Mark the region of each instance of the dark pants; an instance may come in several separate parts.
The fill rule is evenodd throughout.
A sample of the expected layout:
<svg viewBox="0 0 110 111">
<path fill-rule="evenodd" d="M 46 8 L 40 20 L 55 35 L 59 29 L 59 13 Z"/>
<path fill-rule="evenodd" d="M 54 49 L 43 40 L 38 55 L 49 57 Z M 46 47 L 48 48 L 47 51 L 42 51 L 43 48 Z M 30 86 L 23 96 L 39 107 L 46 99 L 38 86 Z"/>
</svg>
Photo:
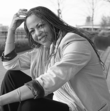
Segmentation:
<svg viewBox="0 0 110 111">
<path fill-rule="evenodd" d="M 19 102 L 8 104 L 3 106 L 3 111 L 69 111 L 69 109 L 67 105 L 60 102 L 54 101 L 52 100 L 53 94 L 51 94 L 43 98 L 35 99 L 31 98 L 33 99 L 30 99 L 23 101 L 20 103 Z M 32 80 L 31 77 L 24 73 L 20 71 L 16 71 L 10 70 L 8 71 L 7 71 L 2 82 L 1 89 L 1 95 L 9 92 L 23 85 L 25 84 L 23 83 L 25 83 Z"/>
</svg>

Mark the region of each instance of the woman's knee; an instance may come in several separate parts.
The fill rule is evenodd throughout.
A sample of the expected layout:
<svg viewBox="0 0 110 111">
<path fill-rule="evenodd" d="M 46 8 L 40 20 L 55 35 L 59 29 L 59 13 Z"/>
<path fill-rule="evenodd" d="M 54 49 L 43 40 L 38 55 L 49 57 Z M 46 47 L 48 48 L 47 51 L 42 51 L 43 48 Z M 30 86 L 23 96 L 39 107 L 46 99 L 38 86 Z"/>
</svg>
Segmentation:
<svg viewBox="0 0 110 111">
<path fill-rule="evenodd" d="M 8 79 L 11 78 L 15 80 L 18 80 L 21 79 L 19 80 L 23 79 L 27 79 L 31 80 L 31 77 L 30 77 L 26 74 L 23 72 L 19 70 L 8 70 L 5 75 L 4 78 L 4 79 Z"/>
<path fill-rule="evenodd" d="M 8 70 L 5 74 L 3 79 L 2 82 L 3 87 L 5 84 L 5 86 L 8 85 L 8 86 L 11 85 L 11 87 L 14 83 L 14 87 L 16 85 L 18 87 L 20 83 L 20 87 L 22 85 L 21 82 L 23 81 L 19 82 L 21 79 L 22 78 L 24 77 L 22 76 L 23 74 L 24 73 L 18 70 Z"/>
<path fill-rule="evenodd" d="M 5 73 L 4 78 L 5 79 L 6 79 L 10 77 L 14 77 L 13 76 L 16 77 L 18 75 L 15 76 L 15 74 L 20 72 L 22 71 L 16 70 L 9 70 Z"/>
</svg>

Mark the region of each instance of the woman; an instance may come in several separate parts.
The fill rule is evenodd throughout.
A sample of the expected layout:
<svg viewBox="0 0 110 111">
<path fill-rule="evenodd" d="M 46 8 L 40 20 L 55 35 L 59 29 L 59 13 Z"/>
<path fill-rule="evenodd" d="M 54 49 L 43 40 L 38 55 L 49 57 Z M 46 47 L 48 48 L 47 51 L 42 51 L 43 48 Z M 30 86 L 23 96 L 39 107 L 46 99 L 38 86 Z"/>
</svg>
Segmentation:
<svg viewBox="0 0 110 111">
<path fill-rule="evenodd" d="M 98 54 L 96 48 L 95 50 L 94 44 L 77 29 L 68 25 L 47 8 L 40 6 L 31 9 L 27 12 L 26 10 L 20 10 L 14 17 L 11 25 L 9 29 L 5 48 L 4 53 L 2 57 L 3 64 L 6 69 L 11 70 L 7 72 L 2 84 L 2 88 L 1 90 L 2 94 L 0 97 L 0 104 L 3 108 L 8 107 L 6 111 L 12 110 L 23 111 L 41 111 L 46 110 L 51 111 L 55 110 L 56 111 L 110 111 L 110 98 L 108 89 L 106 81 L 103 74 L 103 65 Z M 14 36 L 15 30 L 19 27 L 22 22 L 24 22 L 24 27 L 31 45 L 33 46 L 33 50 L 25 54 L 17 55 L 15 51 Z M 30 69 L 30 73 L 32 78 L 32 80 L 20 71 L 24 69 Z M 52 94 L 50 93 L 54 93 L 53 100 L 48 99 L 47 95 Z M 26 13 L 26 17 L 22 17 L 19 15 L 25 15 Z M 13 106 L 16 102 L 16 108 Z"/>
</svg>

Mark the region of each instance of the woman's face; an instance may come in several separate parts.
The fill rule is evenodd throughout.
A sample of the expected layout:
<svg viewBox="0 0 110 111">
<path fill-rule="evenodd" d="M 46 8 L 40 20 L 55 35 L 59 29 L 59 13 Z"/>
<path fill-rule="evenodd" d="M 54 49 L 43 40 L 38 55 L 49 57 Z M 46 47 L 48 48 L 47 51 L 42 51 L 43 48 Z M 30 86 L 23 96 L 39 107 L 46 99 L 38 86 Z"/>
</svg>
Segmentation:
<svg viewBox="0 0 110 111">
<path fill-rule="evenodd" d="M 34 41 L 41 44 L 42 45 L 46 46 L 46 47 L 50 46 L 51 42 L 52 44 L 52 40 L 54 37 L 54 35 L 51 27 L 47 22 L 33 14 L 31 15 L 27 18 L 26 23 L 28 30 L 32 37 Z"/>
</svg>

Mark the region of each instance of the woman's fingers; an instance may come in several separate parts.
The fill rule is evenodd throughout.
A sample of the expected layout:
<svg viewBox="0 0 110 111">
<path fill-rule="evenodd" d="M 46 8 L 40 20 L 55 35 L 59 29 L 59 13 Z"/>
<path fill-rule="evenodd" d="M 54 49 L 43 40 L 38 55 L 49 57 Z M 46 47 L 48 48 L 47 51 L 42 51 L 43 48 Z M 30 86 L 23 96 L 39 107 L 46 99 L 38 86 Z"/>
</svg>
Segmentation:
<svg viewBox="0 0 110 111">
<path fill-rule="evenodd" d="M 25 19 L 27 13 L 27 9 L 20 9 L 14 16 L 11 24 L 13 24 L 11 26 L 15 28 L 15 29 L 21 25 Z"/>
<path fill-rule="evenodd" d="M 27 9 L 19 9 L 18 14 L 20 17 L 25 17 L 27 13 Z"/>
<path fill-rule="evenodd" d="M 24 20 L 27 14 L 27 9 L 19 9 L 19 11 L 14 15 L 14 19 L 17 20 Z"/>
</svg>

